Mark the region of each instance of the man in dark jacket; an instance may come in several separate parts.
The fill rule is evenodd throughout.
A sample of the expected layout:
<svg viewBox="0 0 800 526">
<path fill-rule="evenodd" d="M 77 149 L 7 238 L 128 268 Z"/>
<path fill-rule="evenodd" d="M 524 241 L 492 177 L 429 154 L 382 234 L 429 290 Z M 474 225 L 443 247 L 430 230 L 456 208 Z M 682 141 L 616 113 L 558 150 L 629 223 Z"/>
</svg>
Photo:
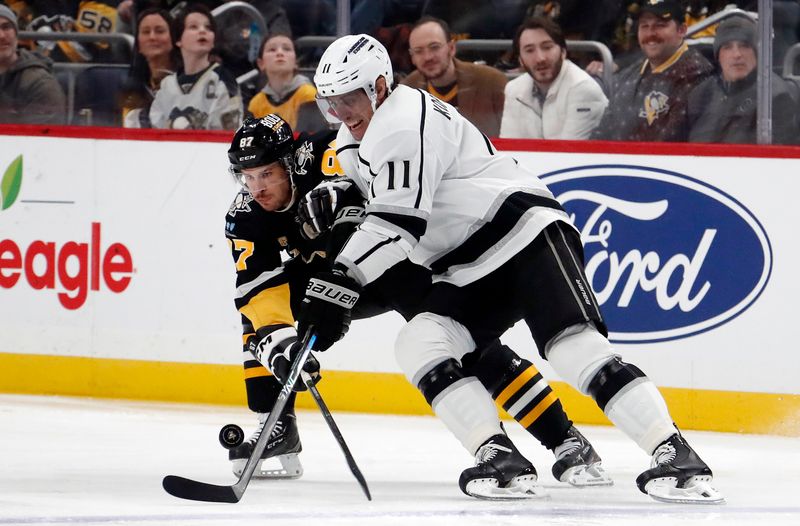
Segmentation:
<svg viewBox="0 0 800 526">
<path fill-rule="evenodd" d="M 687 102 L 690 91 L 712 73 L 712 66 L 702 55 L 684 42 L 687 27 L 683 20 L 683 10 L 678 0 L 648 0 L 641 5 L 637 34 L 640 47 L 645 57 L 644 61 L 637 62 L 619 72 L 615 78 L 615 90 L 601 122 L 592 135 L 592 139 L 643 141 L 686 141 L 688 136 Z"/>
<path fill-rule="evenodd" d="M 736 16 L 726 20 L 717 29 L 714 45 L 714 55 L 720 66 L 720 73 L 707 79 L 690 94 L 689 102 L 690 142 L 739 143 L 756 143 L 757 99 L 756 80 L 757 75 L 756 34 L 755 24 L 750 18 Z M 797 106 L 789 91 L 786 81 L 772 72 L 772 143 L 777 144 L 797 144 L 798 130 L 796 124 Z"/>
<path fill-rule="evenodd" d="M 17 17 L 11 9 L 4 5 L 0 5 L 0 123 L 53 124 L 62 124 L 65 119 L 66 100 L 64 93 L 52 72 L 52 63 L 47 59 L 23 49 L 18 49 L 18 26 Z"/>
</svg>

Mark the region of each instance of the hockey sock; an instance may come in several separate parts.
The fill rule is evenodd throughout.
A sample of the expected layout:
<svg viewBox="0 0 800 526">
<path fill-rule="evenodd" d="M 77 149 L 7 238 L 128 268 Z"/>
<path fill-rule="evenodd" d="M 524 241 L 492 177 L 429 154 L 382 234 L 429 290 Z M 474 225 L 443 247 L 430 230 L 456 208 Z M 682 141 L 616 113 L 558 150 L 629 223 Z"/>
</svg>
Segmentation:
<svg viewBox="0 0 800 526">
<path fill-rule="evenodd" d="M 591 383 L 589 389 L 598 404 L 612 423 L 639 445 L 649 456 L 659 444 L 677 432 L 665 402 L 657 387 L 638 368 L 615 359 L 602 369 Z M 617 385 L 608 385 L 608 377 L 605 381 L 600 379 L 608 369 L 617 369 L 616 373 L 610 373 L 623 381 Z M 634 377 L 626 368 L 634 369 L 642 375 Z"/>
<path fill-rule="evenodd" d="M 486 347 L 465 356 L 462 360 L 465 374 L 476 376 L 499 405 L 546 448 L 552 450 L 567 438 L 567 431 L 572 424 L 563 409 L 561 402 L 542 375 L 531 362 L 520 357 L 510 348 L 496 341 Z"/>
<path fill-rule="evenodd" d="M 492 436 L 503 433 L 496 409 L 487 391 L 475 377 L 465 377 L 457 362 L 451 359 L 440 363 L 423 376 L 418 385 L 420 390 L 435 412 L 445 425 L 470 453 L 474 455 L 478 448 Z"/>
<path fill-rule="evenodd" d="M 657 445 L 677 431 L 674 425 L 662 396 L 655 386 L 637 366 L 623 362 L 615 355 L 608 340 L 590 323 L 570 327 L 552 341 L 547 350 L 547 358 L 557 374 L 582 393 L 591 395 L 600 408 L 612 422 L 650 455 Z"/>
</svg>

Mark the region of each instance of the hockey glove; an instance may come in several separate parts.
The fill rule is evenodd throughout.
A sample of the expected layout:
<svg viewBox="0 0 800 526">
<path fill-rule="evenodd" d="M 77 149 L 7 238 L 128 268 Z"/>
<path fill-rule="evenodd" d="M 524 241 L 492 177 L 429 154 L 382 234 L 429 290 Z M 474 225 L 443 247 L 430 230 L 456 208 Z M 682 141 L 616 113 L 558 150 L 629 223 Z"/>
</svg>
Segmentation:
<svg viewBox="0 0 800 526">
<path fill-rule="evenodd" d="M 340 271 L 336 270 L 332 272 L 323 272 L 310 279 L 306 290 L 306 294 L 298 321 L 298 330 L 299 334 L 305 334 L 309 327 L 313 326 L 317 339 L 313 350 L 320 351 L 325 351 L 344 336 L 348 331 L 351 320 L 351 310 L 358 299 L 361 291 L 360 285 Z"/>
<path fill-rule="evenodd" d="M 314 239 L 331 228 L 335 220 L 338 210 L 344 202 L 344 195 L 353 184 L 349 179 L 339 177 L 322 183 L 305 195 L 300 202 L 298 209 L 298 220 L 301 225 L 301 232 L 306 239 Z"/>
<path fill-rule="evenodd" d="M 266 365 L 275 377 L 281 384 L 285 384 L 290 372 L 293 362 L 302 349 L 302 343 L 296 340 L 288 345 L 270 345 L 269 336 L 260 339 L 256 336 L 251 336 L 247 342 L 247 348 L 262 364 Z M 309 373 L 315 385 L 321 380 L 320 369 L 320 364 L 313 355 L 309 355 L 304 365 L 303 370 Z M 305 382 L 299 381 L 294 384 L 293 391 L 303 391 L 307 389 Z M 269 348 L 269 356 L 264 360 L 263 354 Z"/>
</svg>

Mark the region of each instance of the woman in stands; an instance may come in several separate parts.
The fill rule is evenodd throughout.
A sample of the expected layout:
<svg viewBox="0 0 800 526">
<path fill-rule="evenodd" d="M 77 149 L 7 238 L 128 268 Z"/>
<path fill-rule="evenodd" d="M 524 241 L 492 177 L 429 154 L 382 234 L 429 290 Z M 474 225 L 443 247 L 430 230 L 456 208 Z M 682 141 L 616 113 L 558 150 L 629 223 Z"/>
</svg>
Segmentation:
<svg viewBox="0 0 800 526">
<path fill-rule="evenodd" d="M 317 131 L 324 126 L 315 102 L 316 89 L 308 78 L 298 73 L 294 42 L 285 34 L 275 33 L 267 36 L 262 40 L 256 62 L 258 68 L 266 78 L 266 84 L 250 101 L 247 109 L 249 114 L 257 118 L 263 117 L 271 113 L 278 113 L 295 131 Z M 314 119 L 317 122 L 307 122 Z"/>
<path fill-rule="evenodd" d="M 150 108 L 150 120 L 153 128 L 192 129 L 236 129 L 242 121 L 242 101 L 239 88 L 235 78 L 217 62 L 212 61 L 212 53 L 215 42 L 216 25 L 209 9 L 201 4 L 189 5 L 178 18 L 175 26 L 176 44 L 181 53 L 182 65 L 178 71 L 164 78 Z"/>
<path fill-rule="evenodd" d="M 149 117 L 150 107 L 163 78 L 177 71 L 181 60 L 172 29 L 173 19 L 166 10 L 150 8 L 141 12 L 137 18 L 134 54 L 128 78 L 123 87 L 120 102 L 124 127 L 147 128 L 151 127 Z"/>
</svg>

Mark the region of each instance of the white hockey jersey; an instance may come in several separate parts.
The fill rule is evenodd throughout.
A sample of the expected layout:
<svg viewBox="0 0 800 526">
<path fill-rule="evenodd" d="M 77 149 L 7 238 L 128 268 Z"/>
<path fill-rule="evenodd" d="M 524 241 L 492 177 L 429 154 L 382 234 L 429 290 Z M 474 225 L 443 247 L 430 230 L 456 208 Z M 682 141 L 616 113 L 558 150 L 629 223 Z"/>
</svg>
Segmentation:
<svg viewBox="0 0 800 526">
<path fill-rule="evenodd" d="M 488 139 L 453 107 L 422 91 L 401 85 L 396 88 L 376 111 L 361 142 L 357 143 L 345 125 L 340 128 L 337 139 L 337 156 L 345 173 L 353 179 L 367 198 L 367 218 L 346 244 L 336 261 L 348 268 L 348 274 L 363 285 L 373 281 L 389 268 L 406 257 L 433 270 L 435 281 L 446 281 L 461 286 L 473 282 L 499 267 L 531 242 L 545 226 L 559 219 L 568 221 L 568 217 L 546 186 L 529 170 L 510 157 L 498 153 Z"/>
<path fill-rule="evenodd" d="M 242 98 L 234 77 L 218 64 L 213 63 L 205 70 L 193 75 L 187 75 L 181 71 L 164 78 L 150 108 L 150 121 L 153 128 L 185 129 L 235 129 L 242 123 L 243 111 Z"/>
</svg>

